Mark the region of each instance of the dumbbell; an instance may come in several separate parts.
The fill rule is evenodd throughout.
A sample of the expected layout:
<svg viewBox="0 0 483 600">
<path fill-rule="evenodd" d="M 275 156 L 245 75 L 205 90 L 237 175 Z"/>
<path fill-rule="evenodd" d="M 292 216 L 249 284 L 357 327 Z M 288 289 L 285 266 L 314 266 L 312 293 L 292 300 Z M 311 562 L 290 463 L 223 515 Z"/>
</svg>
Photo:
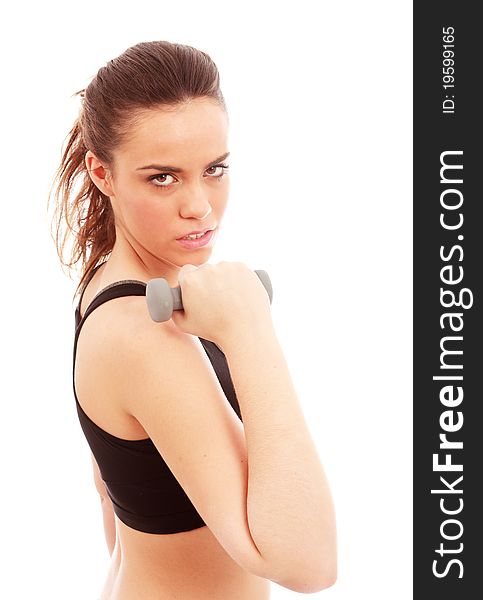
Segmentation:
<svg viewBox="0 0 483 600">
<path fill-rule="evenodd" d="M 147 281 L 146 292 L 146 296 L 149 312 L 152 319 L 157 322 L 164 322 L 171 318 L 173 310 L 178 310 L 183 309 L 183 306 L 180 286 L 171 288 L 165 278 L 154 278 Z M 264 286 L 272 303 L 273 293 L 271 282 L 267 272 L 263 270 L 254 270 Z"/>
</svg>

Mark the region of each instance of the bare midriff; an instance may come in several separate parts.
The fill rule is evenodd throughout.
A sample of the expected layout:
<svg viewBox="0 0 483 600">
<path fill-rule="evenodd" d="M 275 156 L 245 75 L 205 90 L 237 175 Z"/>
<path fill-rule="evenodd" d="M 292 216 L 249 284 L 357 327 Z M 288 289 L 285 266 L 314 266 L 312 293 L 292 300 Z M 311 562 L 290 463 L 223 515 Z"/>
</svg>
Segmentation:
<svg viewBox="0 0 483 600">
<path fill-rule="evenodd" d="M 207 526 L 188 531 L 171 534 L 151 534 L 134 530 L 123 523 L 116 516 L 117 540 L 111 559 L 111 565 L 100 600 L 166 600 L 171 599 L 196 600 L 267 600 L 270 596 L 270 581 L 252 574 L 241 567 L 229 556 Z"/>
</svg>

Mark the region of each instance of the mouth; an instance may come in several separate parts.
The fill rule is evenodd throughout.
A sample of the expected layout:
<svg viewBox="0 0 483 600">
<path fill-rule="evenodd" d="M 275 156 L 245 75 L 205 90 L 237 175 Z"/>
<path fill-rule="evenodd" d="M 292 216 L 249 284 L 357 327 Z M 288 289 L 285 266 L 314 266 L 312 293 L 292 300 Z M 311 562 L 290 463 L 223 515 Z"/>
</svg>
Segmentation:
<svg viewBox="0 0 483 600">
<path fill-rule="evenodd" d="M 180 240 L 184 239 L 189 240 L 194 240 L 199 239 L 204 236 L 207 232 L 212 231 L 217 227 L 215 226 L 201 230 L 193 231 L 188 233 L 181 237 L 175 239 Z"/>
<path fill-rule="evenodd" d="M 192 250 L 206 246 L 212 243 L 215 233 L 216 227 L 211 229 L 206 229 L 198 233 L 202 235 L 196 235 L 191 238 L 184 236 L 177 239 L 179 245 L 187 249 Z"/>
</svg>

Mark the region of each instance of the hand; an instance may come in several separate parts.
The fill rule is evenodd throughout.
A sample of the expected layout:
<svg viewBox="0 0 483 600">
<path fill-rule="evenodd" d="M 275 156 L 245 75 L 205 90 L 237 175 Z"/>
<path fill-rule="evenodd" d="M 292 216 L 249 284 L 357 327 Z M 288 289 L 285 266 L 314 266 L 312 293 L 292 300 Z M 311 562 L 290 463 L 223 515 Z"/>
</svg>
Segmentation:
<svg viewBox="0 0 483 600">
<path fill-rule="evenodd" d="M 267 292 L 256 273 L 243 263 L 223 261 L 217 264 L 204 264 L 199 267 L 189 264 L 184 265 L 179 271 L 178 282 L 180 286 L 184 310 L 173 310 L 172 319 L 176 326 L 184 332 L 212 341 L 223 347 L 225 337 L 236 336 L 239 331 L 256 330 L 265 323 L 271 322 L 270 300 Z"/>
</svg>

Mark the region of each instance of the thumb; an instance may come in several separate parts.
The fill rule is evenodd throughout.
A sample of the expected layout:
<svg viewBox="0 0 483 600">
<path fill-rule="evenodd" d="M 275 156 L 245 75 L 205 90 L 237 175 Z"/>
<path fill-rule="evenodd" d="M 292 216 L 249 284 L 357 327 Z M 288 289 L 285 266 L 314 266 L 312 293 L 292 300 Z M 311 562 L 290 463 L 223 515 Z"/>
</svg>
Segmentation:
<svg viewBox="0 0 483 600">
<path fill-rule="evenodd" d="M 194 265 L 187 263 L 180 268 L 178 275 L 178 283 L 183 279 L 185 274 L 198 269 L 196 268 L 199 268 Z"/>
<path fill-rule="evenodd" d="M 173 310 L 171 317 L 172 320 L 177 327 L 183 331 L 184 331 L 184 324 L 185 318 L 184 311 L 182 310 Z"/>
<path fill-rule="evenodd" d="M 184 309 L 182 310 L 173 310 L 171 318 L 175 325 L 182 331 L 186 333 L 190 333 L 186 327 L 186 317 Z M 188 273 L 197 270 L 197 266 L 187 263 L 181 267 L 178 273 L 178 284 L 181 288 L 185 275 Z"/>
</svg>

